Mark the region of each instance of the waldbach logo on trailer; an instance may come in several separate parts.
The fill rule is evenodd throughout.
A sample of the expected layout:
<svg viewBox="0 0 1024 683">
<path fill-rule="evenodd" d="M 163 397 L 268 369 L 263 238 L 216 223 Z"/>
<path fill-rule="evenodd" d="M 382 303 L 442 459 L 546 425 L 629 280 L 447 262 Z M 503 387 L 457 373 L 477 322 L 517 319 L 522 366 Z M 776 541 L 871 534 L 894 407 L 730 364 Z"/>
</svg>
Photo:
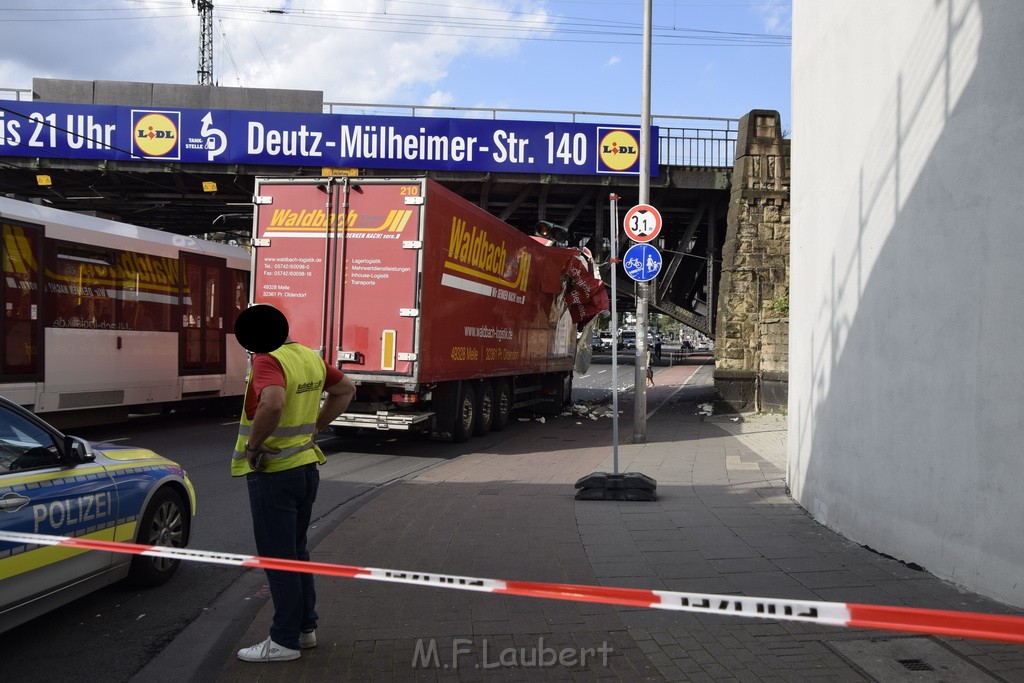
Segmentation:
<svg viewBox="0 0 1024 683">
<path fill-rule="evenodd" d="M 506 246 L 504 240 L 498 245 L 491 242 L 486 230 L 473 226 L 467 230 L 467 220 L 452 216 L 451 238 L 448 253 L 450 259 L 461 262 L 464 266 L 447 260 L 444 267 L 460 272 L 477 276 L 515 289 L 526 290 L 530 259 L 529 254 L 520 254 L 518 272 L 516 280 L 509 280 L 515 265 L 508 262 Z"/>
</svg>

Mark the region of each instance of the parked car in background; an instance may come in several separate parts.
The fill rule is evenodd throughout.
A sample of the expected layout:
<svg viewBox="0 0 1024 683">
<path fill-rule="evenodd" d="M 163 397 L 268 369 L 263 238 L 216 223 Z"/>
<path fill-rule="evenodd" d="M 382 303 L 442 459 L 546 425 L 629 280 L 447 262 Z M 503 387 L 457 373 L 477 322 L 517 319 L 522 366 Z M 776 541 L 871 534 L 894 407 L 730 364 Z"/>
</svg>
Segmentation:
<svg viewBox="0 0 1024 683">
<path fill-rule="evenodd" d="M 635 330 L 623 330 L 619 332 L 619 339 L 621 343 L 621 350 L 625 350 L 627 351 L 636 349 L 636 334 Z"/>
<path fill-rule="evenodd" d="M 17 404 L 0 397 L 0 530 L 184 548 L 188 543 L 195 506 L 194 489 L 182 467 L 150 450 L 107 444 L 94 444 L 65 435 Z M 0 541 L 0 633 L 126 577 L 139 586 L 155 586 L 168 581 L 180 565 L 178 559 Z"/>
</svg>

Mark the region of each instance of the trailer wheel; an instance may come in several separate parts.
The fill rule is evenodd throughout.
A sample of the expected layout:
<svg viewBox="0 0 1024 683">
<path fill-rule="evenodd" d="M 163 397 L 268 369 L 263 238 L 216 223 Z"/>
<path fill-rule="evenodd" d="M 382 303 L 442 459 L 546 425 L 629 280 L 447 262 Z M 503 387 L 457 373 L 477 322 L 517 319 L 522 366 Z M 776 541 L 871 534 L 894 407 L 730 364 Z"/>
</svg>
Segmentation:
<svg viewBox="0 0 1024 683">
<path fill-rule="evenodd" d="M 471 384 L 464 382 L 459 393 L 458 399 L 455 403 L 455 411 L 452 435 L 452 441 L 458 443 L 466 442 L 474 432 L 476 420 L 476 399 L 475 392 Z"/>
<path fill-rule="evenodd" d="M 493 388 L 490 382 L 485 380 L 477 386 L 476 418 L 473 433 L 474 436 L 482 436 L 488 433 L 492 428 L 494 413 L 494 395 Z"/>
<path fill-rule="evenodd" d="M 511 418 L 512 406 L 512 396 L 510 386 L 508 380 L 499 380 L 494 383 L 493 393 L 494 399 L 493 417 L 491 427 L 491 431 L 502 431 L 508 424 Z"/>
</svg>

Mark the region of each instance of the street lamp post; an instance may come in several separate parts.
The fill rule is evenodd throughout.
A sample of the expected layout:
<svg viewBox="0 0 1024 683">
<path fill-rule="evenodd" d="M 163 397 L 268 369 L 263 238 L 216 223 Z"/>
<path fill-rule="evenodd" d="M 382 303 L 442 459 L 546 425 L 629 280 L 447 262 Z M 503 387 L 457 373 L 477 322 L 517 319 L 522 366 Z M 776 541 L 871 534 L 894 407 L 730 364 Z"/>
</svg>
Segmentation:
<svg viewBox="0 0 1024 683">
<path fill-rule="evenodd" d="M 644 443 L 647 439 L 647 409 L 646 380 L 648 365 L 647 353 L 648 301 L 650 285 L 646 280 L 636 283 L 636 324 L 635 393 L 633 443 Z M 641 134 L 639 157 L 639 204 L 648 204 L 650 192 L 651 81 L 651 60 L 652 0 L 644 0 L 644 13 L 642 73 Z"/>
</svg>

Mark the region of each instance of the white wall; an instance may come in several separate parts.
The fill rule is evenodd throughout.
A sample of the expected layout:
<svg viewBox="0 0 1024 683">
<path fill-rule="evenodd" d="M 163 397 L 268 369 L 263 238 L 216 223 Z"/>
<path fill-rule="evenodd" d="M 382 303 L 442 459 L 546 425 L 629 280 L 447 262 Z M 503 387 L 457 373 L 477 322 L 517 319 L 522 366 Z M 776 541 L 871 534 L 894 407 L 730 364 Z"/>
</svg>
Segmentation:
<svg viewBox="0 0 1024 683">
<path fill-rule="evenodd" d="M 788 482 L 795 497 L 820 521 L 856 541 L 1006 603 L 1024 607 L 1024 42 L 1024 2 L 1015 0 L 794 0 L 791 282 Z"/>
</svg>

